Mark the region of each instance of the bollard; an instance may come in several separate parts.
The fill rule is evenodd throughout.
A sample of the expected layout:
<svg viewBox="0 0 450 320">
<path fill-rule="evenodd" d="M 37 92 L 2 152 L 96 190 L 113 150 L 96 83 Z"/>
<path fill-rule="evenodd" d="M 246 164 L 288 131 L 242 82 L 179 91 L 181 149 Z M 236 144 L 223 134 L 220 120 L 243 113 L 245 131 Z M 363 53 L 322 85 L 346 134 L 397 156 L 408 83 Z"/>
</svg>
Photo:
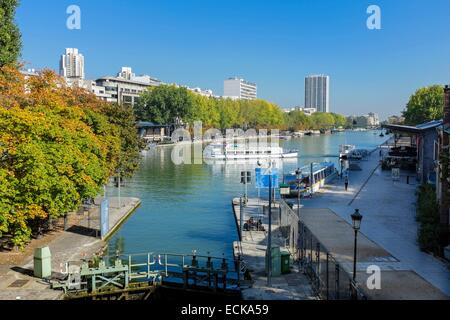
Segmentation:
<svg viewBox="0 0 450 320">
<path fill-rule="evenodd" d="M 34 253 L 34 276 L 41 279 L 50 278 L 52 274 L 51 257 L 51 253 L 49 247 L 45 247 L 41 248 L 37 248 Z"/>
<path fill-rule="evenodd" d="M 198 261 L 195 254 L 194 253 L 192 260 L 191 266 L 195 268 L 199 267 L 198 266 Z"/>
</svg>

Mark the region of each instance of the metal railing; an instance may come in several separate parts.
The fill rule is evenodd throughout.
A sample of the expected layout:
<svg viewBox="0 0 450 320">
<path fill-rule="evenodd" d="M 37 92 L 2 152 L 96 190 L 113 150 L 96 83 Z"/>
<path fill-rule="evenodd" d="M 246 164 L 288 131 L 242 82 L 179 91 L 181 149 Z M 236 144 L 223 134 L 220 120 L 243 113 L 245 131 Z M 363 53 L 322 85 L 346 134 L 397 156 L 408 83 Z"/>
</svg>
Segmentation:
<svg viewBox="0 0 450 320">
<path fill-rule="evenodd" d="M 242 267 L 239 258 L 233 265 L 229 265 L 228 259 L 209 256 L 174 254 L 162 254 L 146 253 L 140 254 L 106 256 L 95 262 L 75 262 L 66 263 L 65 269 L 61 273 L 66 276 L 65 280 L 53 283 L 53 288 L 62 288 L 65 292 L 72 291 L 86 291 L 93 292 L 111 285 L 121 289 L 127 289 L 130 283 L 150 283 L 154 284 L 171 283 L 181 283 L 186 288 L 191 286 L 225 290 L 234 290 L 239 287 Z"/>
<path fill-rule="evenodd" d="M 298 217 L 297 211 L 292 209 L 284 200 L 280 200 L 280 207 L 281 212 L 279 221 L 280 229 L 283 235 L 287 240 L 289 249 L 291 247 L 291 255 L 294 256 L 299 263 L 304 273 L 309 277 L 315 293 L 323 299 L 330 300 L 337 300 L 356 299 L 365 300 L 366 298 L 358 284 L 353 281 L 352 277 L 342 266 L 329 251 Z"/>
</svg>

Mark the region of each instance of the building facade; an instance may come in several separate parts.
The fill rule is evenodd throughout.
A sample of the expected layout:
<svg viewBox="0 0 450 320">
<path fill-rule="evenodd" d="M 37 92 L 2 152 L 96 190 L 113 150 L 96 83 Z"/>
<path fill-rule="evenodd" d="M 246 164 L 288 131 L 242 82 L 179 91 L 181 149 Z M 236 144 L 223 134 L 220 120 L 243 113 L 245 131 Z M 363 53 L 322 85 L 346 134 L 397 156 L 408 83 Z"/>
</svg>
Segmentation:
<svg viewBox="0 0 450 320">
<path fill-rule="evenodd" d="M 60 63 L 60 75 L 65 78 L 76 79 L 85 79 L 84 64 L 84 56 L 75 48 L 66 48 L 65 53 L 61 56 Z"/>
<path fill-rule="evenodd" d="M 224 98 L 232 98 L 248 100 L 253 100 L 257 99 L 257 85 L 240 78 L 235 77 L 233 78 L 229 78 L 224 81 Z"/>
<path fill-rule="evenodd" d="M 104 93 L 111 97 L 111 102 L 116 103 L 123 105 L 134 107 L 139 100 L 140 95 L 149 87 L 153 84 L 145 83 L 133 80 L 129 80 L 118 77 L 103 77 L 96 80 L 96 86 L 105 88 Z"/>
<path fill-rule="evenodd" d="M 347 122 L 351 124 L 352 127 L 363 128 L 375 128 L 380 126 L 380 122 L 378 114 L 374 113 L 368 113 L 370 114 L 358 116 L 354 115 L 347 118 Z"/>
<path fill-rule="evenodd" d="M 315 108 L 319 112 L 330 112 L 329 90 L 330 86 L 330 80 L 329 76 L 323 75 L 312 75 L 305 78 L 305 108 Z"/>
<path fill-rule="evenodd" d="M 387 123 L 390 124 L 403 124 L 405 120 L 406 119 L 402 116 L 398 116 L 394 115 L 389 117 L 388 116 Z"/>
<path fill-rule="evenodd" d="M 133 107 L 138 101 L 140 94 L 149 87 L 153 86 L 157 86 L 161 84 L 159 80 L 146 75 L 142 76 L 136 77 L 131 68 L 123 67 L 116 77 L 102 77 L 94 81 L 71 77 L 64 77 L 68 86 L 81 88 L 94 94 L 100 99 L 112 103 L 116 103 Z"/>
</svg>

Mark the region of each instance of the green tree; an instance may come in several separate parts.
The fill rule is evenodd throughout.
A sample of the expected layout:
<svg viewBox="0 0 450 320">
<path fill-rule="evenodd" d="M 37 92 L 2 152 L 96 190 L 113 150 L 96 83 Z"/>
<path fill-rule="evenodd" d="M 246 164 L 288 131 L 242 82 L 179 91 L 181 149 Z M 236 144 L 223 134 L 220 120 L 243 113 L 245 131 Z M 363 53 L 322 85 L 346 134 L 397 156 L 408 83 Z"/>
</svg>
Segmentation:
<svg viewBox="0 0 450 320">
<path fill-rule="evenodd" d="M 325 113 L 317 112 L 312 115 L 311 114 L 312 129 L 317 129 L 315 130 L 324 129 L 329 129 L 335 126 L 335 119 L 332 114 L 328 113 Z"/>
<path fill-rule="evenodd" d="M 241 121 L 240 120 L 240 113 L 239 106 L 236 101 L 229 99 L 217 99 L 215 105 L 219 114 L 219 126 L 222 130 L 235 127 L 240 126 Z"/>
<path fill-rule="evenodd" d="M 337 128 L 341 127 L 345 127 L 347 124 L 347 118 L 344 116 L 339 114 L 331 113 L 334 119 L 334 126 Z"/>
<path fill-rule="evenodd" d="M 137 134 L 136 120 L 133 109 L 128 106 L 123 106 L 116 104 L 105 104 L 102 109 L 103 113 L 107 116 L 109 123 L 114 125 L 114 135 L 119 138 L 121 142 L 120 151 L 118 158 L 117 170 L 123 178 L 131 177 L 138 168 L 140 159 L 140 150 L 142 150 L 144 146 L 143 141 L 141 141 Z"/>
<path fill-rule="evenodd" d="M 154 122 L 158 124 L 169 124 L 174 123 L 178 120 L 186 121 L 192 118 L 191 116 L 194 109 L 194 94 L 189 91 L 185 88 L 180 88 L 173 85 L 162 85 L 155 87 L 149 87 L 141 96 L 135 109 L 135 113 L 138 120 Z"/>
<path fill-rule="evenodd" d="M 220 116 L 218 108 L 216 99 L 203 96 L 194 93 L 193 98 L 193 108 L 189 116 L 188 122 L 192 123 L 195 121 L 201 121 L 204 129 L 211 128 L 215 128 L 219 126 L 220 120 Z"/>
<path fill-rule="evenodd" d="M 18 5 L 18 0 L 0 0 L 0 67 L 9 64 L 15 64 L 19 57 L 21 49 L 21 37 L 20 32 L 14 21 L 15 12 Z"/>
<path fill-rule="evenodd" d="M 443 115 L 444 95 L 443 87 L 439 85 L 434 85 L 432 86 L 426 87 L 418 89 L 410 98 L 403 115 L 405 118 L 405 123 L 409 125 L 415 125 L 433 120 L 442 119 Z"/>
<path fill-rule="evenodd" d="M 307 130 L 311 128 L 311 124 L 310 117 L 305 114 L 305 113 L 301 111 L 296 110 L 285 114 L 285 125 L 287 129 L 292 131 L 301 130 Z"/>
</svg>

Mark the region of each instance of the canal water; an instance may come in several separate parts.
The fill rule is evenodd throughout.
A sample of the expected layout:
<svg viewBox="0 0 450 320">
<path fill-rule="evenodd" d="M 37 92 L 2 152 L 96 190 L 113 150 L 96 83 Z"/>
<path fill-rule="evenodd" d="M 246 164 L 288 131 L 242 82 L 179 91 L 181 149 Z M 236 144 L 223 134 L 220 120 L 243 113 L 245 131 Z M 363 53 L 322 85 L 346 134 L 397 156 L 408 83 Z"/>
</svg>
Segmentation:
<svg viewBox="0 0 450 320">
<path fill-rule="evenodd" d="M 171 160 L 172 147 L 162 147 L 144 153 L 139 170 L 132 179 L 128 180 L 121 192 L 122 196 L 138 197 L 142 200 L 142 204 L 109 241 L 109 252 L 113 253 L 117 250 L 125 254 L 145 253 L 149 252 L 163 253 L 191 254 L 194 249 L 198 255 L 209 255 L 220 257 L 232 258 L 232 242 L 238 238 L 235 222 L 231 206 L 232 199 L 243 194 L 244 189 L 240 182 L 240 174 L 242 170 L 254 171 L 256 163 L 234 163 L 207 165 L 175 165 Z M 329 161 L 338 164 L 339 144 L 353 144 L 362 149 L 372 149 L 384 142 L 386 138 L 379 137 L 380 131 L 370 131 L 360 132 L 350 131 L 331 135 L 309 136 L 280 142 L 285 149 L 299 149 L 300 159 L 285 160 L 278 163 L 279 171 L 292 172 L 300 166 L 305 166 L 313 162 Z M 253 184 L 248 186 L 249 196 L 257 196 L 257 191 Z M 117 196 L 117 188 L 108 187 L 108 196 Z"/>
</svg>

